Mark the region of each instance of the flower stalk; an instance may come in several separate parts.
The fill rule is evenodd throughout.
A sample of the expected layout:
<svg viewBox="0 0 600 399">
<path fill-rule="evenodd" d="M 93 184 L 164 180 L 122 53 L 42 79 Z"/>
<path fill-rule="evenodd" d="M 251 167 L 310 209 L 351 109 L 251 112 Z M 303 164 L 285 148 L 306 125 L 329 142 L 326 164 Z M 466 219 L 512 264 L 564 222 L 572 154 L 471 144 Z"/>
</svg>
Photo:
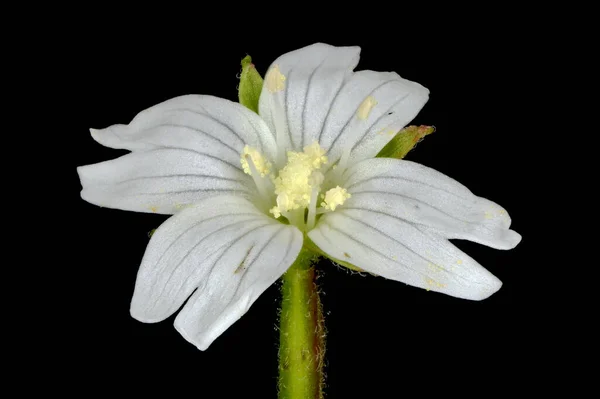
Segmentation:
<svg viewBox="0 0 600 399">
<path fill-rule="evenodd" d="M 303 247 L 295 262 L 282 277 L 282 299 L 280 317 L 279 377 L 278 384 L 280 399 L 318 399 L 323 398 L 323 387 L 324 383 L 323 364 L 325 349 L 325 336 L 324 321 L 316 279 L 315 263 L 318 258 L 317 254 Z"/>
</svg>

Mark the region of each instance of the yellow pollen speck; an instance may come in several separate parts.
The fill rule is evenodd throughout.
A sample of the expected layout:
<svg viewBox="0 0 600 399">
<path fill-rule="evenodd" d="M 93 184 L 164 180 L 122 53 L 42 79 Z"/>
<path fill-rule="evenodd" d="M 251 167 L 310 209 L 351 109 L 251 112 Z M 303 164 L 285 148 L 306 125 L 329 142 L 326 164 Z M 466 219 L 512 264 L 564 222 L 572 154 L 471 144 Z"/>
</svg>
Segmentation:
<svg viewBox="0 0 600 399">
<path fill-rule="evenodd" d="M 442 268 L 442 267 L 436 264 L 429 262 L 428 264 L 428 268 L 433 271 L 436 272 L 440 272 L 445 269 Z"/>
<path fill-rule="evenodd" d="M 445 288 L 446 286 L 446 284 L 440 283 L 429 277 L 426 277 L 425 280 L 426 283 L 429 288 L 427 288 L 427 290 L 435 288 Z"/>
<path fill-rule="evenodd" d="M 285 82 L 286 78 L 280 71 L 278 65 L 274 65 L 269 71 L 266 75 L 264 83 L 267 89 L 271 93 L 275 93 L 280 91 L 285 88 Z"/>
<path fill-rule="evenodd" d="M 458 260 L 455 262 L 459 265 L 463 264 L 463 261 L 459 259 L 460 260 Z"/>
<path fill-rule="evenodd" d="M 151 208 L 150 206 L 150 210 L 155 213 L 159 210 L 158 209 L 156 206 L 152 206 Z"/>
<path fill-rule="evenodd" d="M 396 130 L 392 129 L 382 129 L 382 130 L 378 132 L 378 134 L 383 135 L 387 134 L 388 135 L 392 136 L 396 134 L 397 132 Z"/>
<path fill-rule="evenodd" d="M 493 213 L 486 211 L 484 213 L 485 218 L 488 219 L 494 218 L 493 217 Z"/>
<path fill-rule="evenodd" d="M 343 204 L 347 199 L 351 197 L 351 194 L 347 192 L 347 190 L 338 186 L 331 189 L 326 192 L 324 201 L 320 204 L 325 208 L 334 211 L 336 207 Z"/>
<path fill-rule="evenodd" d="M 373 96 L 368 96 L 361 104 L 358 109 L 357 113 L 357 117 L 362 120 L 363 120 L 367 119 L 372 109 L 377 103 L 377 102 Z"/>
<path fill-rule="evenodd" d="M 244 148 L 240 161 L 244 171 L 247 175 L 252 175 L 250 165 L 248 161 L 248 157 L 250 157 L 256 169 L 260 174 L 262 178 L 268 174 L 269 174 L 272 164 L 264 158 L 262 154 L 256 149 L 247 145 Z"/>
</svg>

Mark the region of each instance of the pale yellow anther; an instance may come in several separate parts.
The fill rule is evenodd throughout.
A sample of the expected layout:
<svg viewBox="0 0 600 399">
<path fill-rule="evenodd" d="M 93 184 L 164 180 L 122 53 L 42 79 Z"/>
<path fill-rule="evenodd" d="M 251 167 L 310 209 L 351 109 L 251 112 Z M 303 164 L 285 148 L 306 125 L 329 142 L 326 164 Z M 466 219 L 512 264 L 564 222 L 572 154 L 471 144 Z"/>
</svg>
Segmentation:
<svg viewBox="0 0 600 399">
<path fill-rule="evenodd" d="M 268 211 L 273 214 L 275 218 L 279 218 L 281 216 L 281 212 L 279 210 L 278 206 L 275 206 Z"/>
<path fill-rule="evenodd" d="M 276 200 L 278 208 L 280 209 L 287 210 L 294 209 L 295 205 L 293 199 L 285 192 L 283 192 L 278 195 Z"/>
<path fill-rule="evenodd" d="M 490 219 L 494 217 L 493 213 L 488 211 L 486 211 L 485 210 L 484 215 L 486 219 Z"/>
<path fill-rule="evenodd" d="M 280 91 L 285 88 L 285 82 L 286 78 L 280 71 L 278 65 L 274 65 L 269 71 L 266 76 L 264 82 L 265 86 L 270 93 L 275 93 Z"/>
<path fill-rule="evenodd" d="M 249 175 L 252 175 L 251 169 L 247 158 L 250 157 L 255 167 L 258 172 L 263 177 L 269 174 L 272 166 L 270 162 L 266 160 L 258 150 L 247 145 L 244 148 L 241 158 L 241 164 L 245 173 Z"/>
<path fill-rule="evenodd" d="M 335 210 L 337 206 L 342 205 L 345 201 L 351 197 L 351 194 L 347 192 L 347 190 L 338 186 L 329 190 L 325 194 L 325 199 L 320 205 L 326 209 L 333 211 Z"/>
<path fill-rule="evenodd" d="M 306 225 L 309 230 L 314 227 L 316 215 L 329 211 L 333 211 L 351 197 L 347 190 L 339 186 L 330 189 L 324 194 L 320 194 L 321 186 L 325 180 L 325 176 L 319 169 L 328 162 L 325 150 L 321 148 L 317 141 L 304 147 L 303 152 L 287 151 L 287 162 L 284 167 L 280 169 L 276 176 L 270 172 L 272 165 L 257 149 L 245 145 L 241 158 L 241 162 L 244 172 L 252 176 L 261 195 L 268 202 L 272 201 L 273 186 L 276 199 L 276 204 L 268 210 L 276 218 L 283 216 L 287 217 L 291 222 L 296 224 L 303 223 L 306 216 Z M 324 209 L 316 209 L 318 203 L 319 193 L 322 200 L 321 205 Z M 308 209 L 308 216 L 301 211 Z M 268 175 L 271 179 L 261 179 Z M 253 176 L 255 172 L 261 176 Z"/>
<path fill-rule="evenodd" d="M 305 147 L 303 152 L 288 151 L 287 155 L 288 161 L 286 165 L 280 170 L 278 176 L 273 179 L 273 183 L 275 187 L 275 194 L 277 194 L 277 206 L 269 210 L 275 217 L 289 211 L 308 207 L 310 201 L 313 188 L 319 189 L 324 179 L 322 173 L 315 171 L 328 161 L 324 151 L 317 142 Z"/>
<path fill-rule="evenodd" d="M 308 161 L 312 164 L 313 169 L 319 169 L 322 165 L 327 163 L 329 159 L 325 155 L 326 151 L 320 147 L 317 141 L 312 144 L 304 147 L 304 154 L 309 157 Z"/>
<path fill-rule="evenodd" d="M 377 102 L 373 96 L 368 96 L 361 104 L 358 109 L 357 112 L 357 117 L 362 120 L 363 120 L 367 119 L 372 109 L 377 103 Z"/>
</svg>

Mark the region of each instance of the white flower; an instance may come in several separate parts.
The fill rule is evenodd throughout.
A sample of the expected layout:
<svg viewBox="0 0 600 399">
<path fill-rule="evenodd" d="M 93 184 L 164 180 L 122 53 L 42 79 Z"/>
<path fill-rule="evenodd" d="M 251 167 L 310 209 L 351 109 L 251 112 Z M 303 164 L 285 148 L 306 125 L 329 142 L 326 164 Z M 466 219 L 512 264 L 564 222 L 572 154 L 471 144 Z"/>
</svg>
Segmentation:
<svg viewBox="0 0 600 399">
<path fill-rule="evenodd" d="M 139 113 L 128 125 L 114 125 L 102 130 L 90 130 L 93 138 L 105 146 L 133 151 L 117 159 L 78 168 L 84 201 L 106 207 L 133 211 L 173 214 L 152 236 L 140 267 L 131 306 L 132 317 L 144 322 L 158 322 L 172 315 L 187 300 L 175 321 L 176 330 L 200 349 L 205 350 L 222 332 L 243 315 L 262 292 L 278 279 L 296 259 L 306 235 L 328 256 L 345 261 L 371 273 L 419 287 L 471 300 L 482 300 L 498 290 L 502 283 L 466 254 L 450 243 L 447 239 L 466 239 L 499 249 L 513 248 L 521 237 L 511 229 L 508 213 L 495 203 L 472 194 L 465 186 L 434 170 L 405 160 L 373 158 L 395 133 L 412 120 L 428 100 L 428 90 L 391 72 L 353 71 L 358 62 L 360 48 L 316 44 L 280 56 L 267 71 L 259 105 L 259 116 L 236 102 L 204 95 L 188 95 L 171 99 Z"/>
</svg>

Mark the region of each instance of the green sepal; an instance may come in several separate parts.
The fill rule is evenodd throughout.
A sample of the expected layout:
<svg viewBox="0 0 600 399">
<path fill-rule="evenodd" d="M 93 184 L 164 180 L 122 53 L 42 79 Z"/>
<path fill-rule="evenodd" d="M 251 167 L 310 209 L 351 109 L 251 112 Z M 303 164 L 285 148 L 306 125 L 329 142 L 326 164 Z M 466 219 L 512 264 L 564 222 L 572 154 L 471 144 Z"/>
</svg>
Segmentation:
<svg viewBox="0 0 600 399">
<path fill-rule="evenodd" d="M 255 67 L 252 63 L 252 58 L 248 55 L 241 61 L 242 69 L 238 91 L 239 102 L 256 113 L 258 113 L 258 106 L 263 84 L 263 80 L 259 73 L 257 72 Z"/>
<path fill-rule="evenodd" d="M 416 145 L 419 142 L 427 135 L 432 134 L 435 130 L 435 126 L 425 126 L 427 125 L 415 126 L 411 125 L 406 127 L 398 132 L 386 146 L 378 153 L 376 157 L 380 157 L 401 159 L 405 157 L 407 153 L 413 149 Z"/>
</svg>

